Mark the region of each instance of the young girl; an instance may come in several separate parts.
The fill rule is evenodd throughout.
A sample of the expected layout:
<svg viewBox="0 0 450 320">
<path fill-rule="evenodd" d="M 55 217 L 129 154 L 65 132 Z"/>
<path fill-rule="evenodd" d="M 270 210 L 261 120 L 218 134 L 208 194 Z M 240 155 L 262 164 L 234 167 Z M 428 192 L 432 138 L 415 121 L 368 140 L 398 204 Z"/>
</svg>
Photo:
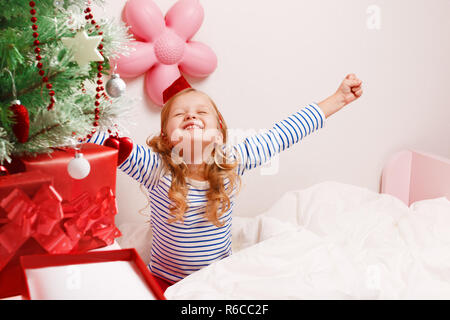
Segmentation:
<svg viewBox="0 0 450 320">
<path fill-rule="evenodd" d="M 151 260 L 148 266 L 153 274 L 165 280 L 160 282 L 164 290 L 169 285 L 206 266 L 231 254 L 231 225 L 234 200 L 240 186 L 240 177 L 247 171 L 266 163 L 278 153 L 288 148 L 316 130 L 323 127 L 325 119 L 362 95 L 361 81 L 353 74 L 348 74 L 334 94 L 318 104 L 312 103 L 274 125 L 272 129 L 249 137 L 230 148 L 226 148 L 228 139 L 226 123 L 214 102 L 206 94 L 192 88 L 181 77 L 164 92 L 164 104 L 161 114 L 161 133 L 147 141 L 148 146 L 134 145 L 130 155 L 118 166 L 121 170 L 146 187 L 150 201 L 152 238 Z M 102 144 L 108 135 L 98 134 L 91 137 L 90 142 Z M 208 149 L 212 142 L 216 147 Z M 201 152 L 195 152 L 199 145 Z"/>
</svg>

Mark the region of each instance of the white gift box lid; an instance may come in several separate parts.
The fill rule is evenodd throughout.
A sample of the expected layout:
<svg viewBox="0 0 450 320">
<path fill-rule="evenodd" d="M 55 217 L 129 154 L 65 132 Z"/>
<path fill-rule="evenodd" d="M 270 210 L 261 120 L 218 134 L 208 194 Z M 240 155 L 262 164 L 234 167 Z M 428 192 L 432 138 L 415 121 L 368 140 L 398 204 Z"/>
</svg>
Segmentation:
<svg viewBox="0 0 450 320">
<path fill-rule="evenodd" d="M 48 255 L 31 255 L 21 257 L 21 264 L 27 286 L 27 291 L 23 299 L 50 300 L 101 300 L 124 300 L 133 299 L 146 300 L 165 299 L 161 289 L 147 267 L 134 249 L 120 249 L 122 250 L 99 251 L 84 253 Z"/>
</svg>

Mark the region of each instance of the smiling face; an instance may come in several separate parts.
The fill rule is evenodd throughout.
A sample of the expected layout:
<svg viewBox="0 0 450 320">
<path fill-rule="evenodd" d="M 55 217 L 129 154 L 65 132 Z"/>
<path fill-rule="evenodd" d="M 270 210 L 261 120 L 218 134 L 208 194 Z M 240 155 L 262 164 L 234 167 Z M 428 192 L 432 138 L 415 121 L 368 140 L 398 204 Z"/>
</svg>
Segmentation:
<svg viewBox="0 0 450 320">
<path fill-rule="evenodd" d="M 201 92 L 197 91 L 188 91 L 176 97 L 172 102 L 170 106 L 165 124 L 164 132 L 171 142 L 172 146 L 178 142 L 180 136 L 189 137 L 193 141 L 195 137 L 203 137 L 204 142 L 206 143 L 210 141 L 211 135 L 217 134 L 219 129 L 219 116 L 209 97 Z"/>
</svg>

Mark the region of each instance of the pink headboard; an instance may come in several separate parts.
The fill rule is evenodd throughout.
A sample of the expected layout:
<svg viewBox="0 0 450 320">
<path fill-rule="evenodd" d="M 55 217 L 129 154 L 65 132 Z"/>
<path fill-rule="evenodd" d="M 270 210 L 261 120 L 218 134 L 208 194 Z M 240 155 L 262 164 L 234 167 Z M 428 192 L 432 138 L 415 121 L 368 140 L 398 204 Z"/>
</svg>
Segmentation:
<svg viewBox="0 0 450 320">
<path fill-rule="evenodd" d="M 416 201 L 441 197 L 447 197 L 450 201 L 450 159 L 445 158 L 423 152 L 411 150 L 405 150 L 398 153 L 391 157 L 383 169 L 381 181 L 381 193 L 386 193 L 397 197 L 407 204 L 408 206 Z"/>
</svg>

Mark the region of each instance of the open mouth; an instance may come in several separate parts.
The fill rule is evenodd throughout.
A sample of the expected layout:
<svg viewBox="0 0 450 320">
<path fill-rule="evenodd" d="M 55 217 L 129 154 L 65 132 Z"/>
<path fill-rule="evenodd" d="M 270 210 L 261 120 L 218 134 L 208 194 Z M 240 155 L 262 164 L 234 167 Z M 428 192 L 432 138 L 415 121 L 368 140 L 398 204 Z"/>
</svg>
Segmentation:
<svg viewBox="0 0 450 320">
<path fill-rule="evenodd" d="M 182 128 L 185 130 L 202 129 L 203 129 L 203 125 L 200 123 L 189 123 Z"/>
</svg>

